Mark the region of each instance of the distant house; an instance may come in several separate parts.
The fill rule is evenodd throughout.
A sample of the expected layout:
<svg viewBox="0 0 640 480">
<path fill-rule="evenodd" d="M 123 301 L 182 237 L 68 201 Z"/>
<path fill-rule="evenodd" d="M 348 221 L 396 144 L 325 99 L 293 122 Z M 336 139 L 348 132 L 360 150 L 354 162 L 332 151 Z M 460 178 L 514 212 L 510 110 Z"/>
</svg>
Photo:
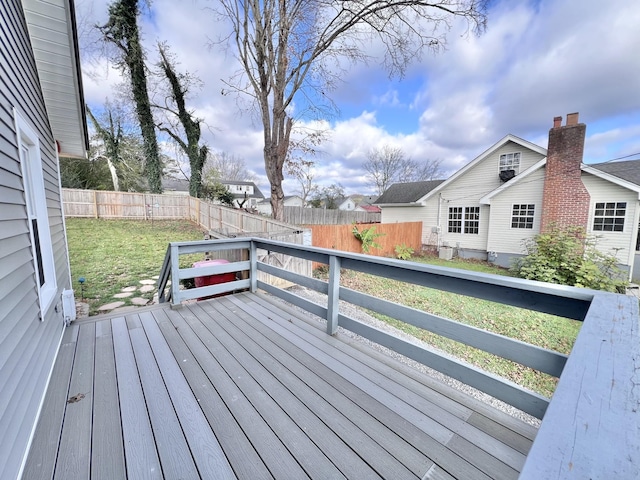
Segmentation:
<svg viewBox="0 0 640 480">
<path fill-rule="evenodd" d="M 621 267 L 629 269 L 631 278 L 640 278 L 640 241 L 638 237 L 640 210 L 640 161 L 586 165 L 581 162 L 587 126 L 578 122 L 578 114 L 569 114 L 566 125 L 562 126 L 560 117 L 554 118 L 554 126 L 549 133 L 549 143 L 546 149 L 512 135 L 506 136 L 445 181 L 438 183 L 419 182 L 392 185 L 376 202 L 382 209 L 382 223 L 388 223 L 420 219 L 423 223 L 423 244 L 437 248 L 448 246 L 455 248 L 460 256 L 487 259 L 503 266 L 509 266 L 512 258 L 524 255 L 523 240 L 534 236 L 550 224 L 583 226 L 589 234 L 597 236 L 599 250 L 617 255 Z"/>
<path fill-rule="evenodd" d="M 0 4 L 0 42 L 3 54 L 0 64 L 0 193 L 0 366 L 0 478 L 9 480 L 19 478 L 66 324 L 76 317 L 60 191 L 59 156 L 86 158 L 88 143 L 73 3 L 69 0 L 3 0 Z"/>
<path fill-rule="evenodd" d="M 357 199 L 352 197 L 353 196 L 350 196 L 338 199 L 337 199 L 336 203 L 339 210 L 352 211 L 356 208 L 357 204 Z"/>
<path fill-rule="evenodd" d="M 380 207 L 374 204 L 378 197 L 376 196 L 363 196 L 358 203 L 354 210 L 355 211 L 362 211 L 370 213 L 381 213 Z"/>
<path fill-rule="evenodd" d="M 264 215 L 272 215 L 271 199 L 267 198 L 257 202 L 255 207 L 258 212 Z M 295 195 L 291 196 L 284 196 L 284 206 L 303 207 L 304 205 L 303 199 L 300 196 Z"/>
<path fill-rule="evenodd" d="M 166 177 L 162 177 L 162 183 L 163 193 L 167 194 L 184 195 L 189 195 L 189 180 L 184 178 Z"/>
<path fill-rule="evenodd" d="M 227 180 L 223 180 L 219 182 L 226 186 L 233 195 L 235 200 L 234 199 L 235 206 L 245 208 L 255 208 L 258 202 L 264 199 L 264 196 L 254 182 L 247 181 Z"/>
</svg>

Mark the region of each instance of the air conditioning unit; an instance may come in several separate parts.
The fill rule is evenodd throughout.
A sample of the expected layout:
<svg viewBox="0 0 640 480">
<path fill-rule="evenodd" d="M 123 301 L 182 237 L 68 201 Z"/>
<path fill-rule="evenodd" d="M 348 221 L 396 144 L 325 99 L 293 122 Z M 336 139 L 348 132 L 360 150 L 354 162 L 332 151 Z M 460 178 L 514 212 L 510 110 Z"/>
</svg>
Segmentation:
<svg viewBox="0 0 640 480">
<path fill-rule="evenodd" d="M 502 182 L 506 182 L 515 177 L 515 170 L 511 169 L 507 170 L 503 170 L 499 172 L 499 177 Z"/>
</svg>

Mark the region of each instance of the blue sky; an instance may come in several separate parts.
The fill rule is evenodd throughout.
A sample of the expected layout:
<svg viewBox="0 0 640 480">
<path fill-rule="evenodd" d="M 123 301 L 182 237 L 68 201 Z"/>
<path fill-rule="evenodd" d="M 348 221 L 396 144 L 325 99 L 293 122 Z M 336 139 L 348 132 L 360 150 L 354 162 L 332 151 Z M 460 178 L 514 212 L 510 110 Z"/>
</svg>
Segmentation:
<svg viewBox="0 0 640 480">
<path fill-rule="evenodd" d="M 331 96 L 340 112 L 321 123 L 328 133 L 316 159 L 316 180 L 321 186 L 341 182 L 347 193 L 373 193 L 362 168 L 368 150 L 388 145 L 401 148 L 414 160 L 441 159 L 445 177 L 463 166 L 509 133 L 545 147 L 554 116 L 580 111 L 580 120 L 587 124 L 585 163 L 601 162 L 633 154 L 630 158 L 640 157 L 640 7 L 631 0 L 570 0 L 514 1 L 491 1 L 487 30 L 481 37 L 463 36 L 463 26 L 455 23 L 448 37 L 447 50 L 435 55 L 427 52 L 407 70 L 405 78 L 390 80 L 376 59 L 377 46 L 371 45 L 372 61 L 351 68 Z M 141 26 L 149 58 L 154 59 L 153 43 L 166 40 L 180 63 L 179 68 L 198 75 L 204 85 L 189 101 L 209 127 L 205 139 L 213 149 L 243 157 L 264 193 L 269 191 L 263 165 L 261 126 L 249 112 L 239 110 L 235 98 L 220 94 L 225 80 L 238 69 L 234 59 L 219 49 L 209 49 L 206 44 L 218 27 L 207 0 L 153 0 L 153 16 L 146 15 Z M 98 110 L 107 98 L 114 98 L 110 89 L 120 81 L 120 75 L 92 44 L 89 26 L 106 20 L 107 0 L 76 0 L 80 24 L 85 94 L 88 105 Z M 285 194 L 295 193 L 297 186 L 294 180 L 285 180 Z"/>
</svg>

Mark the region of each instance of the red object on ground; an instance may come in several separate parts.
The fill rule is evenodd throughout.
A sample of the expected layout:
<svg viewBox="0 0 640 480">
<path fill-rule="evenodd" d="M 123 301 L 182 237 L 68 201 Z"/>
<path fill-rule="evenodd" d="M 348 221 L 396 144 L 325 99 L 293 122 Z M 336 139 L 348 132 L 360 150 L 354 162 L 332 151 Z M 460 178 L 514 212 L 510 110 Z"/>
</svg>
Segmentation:
<svg viewBox="0 0 640 480">
<path fill-rule="evenodd" d="M 196 288 L 235 281 L 236 280 L 236 276 L 235 272 L 224 273 L 197 277 L 194 278 Z M 230 262 L 225 259 L 213 259 L 211 260 L 204 260 L 193 263 L 192 267 L 196 268 L 217 265 L 227 264 Z M 199 298 L 197 300 L 203 300 L 228 294 L 226 293 L 225 293 Z"/>
</svg>

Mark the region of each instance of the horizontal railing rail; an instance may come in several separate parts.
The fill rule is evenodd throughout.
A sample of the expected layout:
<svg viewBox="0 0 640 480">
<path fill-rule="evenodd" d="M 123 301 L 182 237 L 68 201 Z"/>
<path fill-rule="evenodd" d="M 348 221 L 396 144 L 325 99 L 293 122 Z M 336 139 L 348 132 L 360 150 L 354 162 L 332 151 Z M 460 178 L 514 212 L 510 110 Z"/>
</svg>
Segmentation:
<svg viewBox="0 0 640 480">
<path fill-rule="evenodd" d="M 326 320 L 327 334 L 334 334 L 339 326 L 345 328 L 487 393 L 528 413 L 544 420 L 520 478 L 606 478 L 612 472 L 623 472 L 618 478 L 638 478 L 640 474 L 640 386 L 640 328 L 637 299 L 621 295 L 403 261 L 286 243 L 258 238 L 237 238 L 225 240 L 177 243 L 170 243 L 159 280 L 159 299 L 177 304 L 184 300 L 244 288 L 264 290 Z M 341 269 L 349 269 L 391 279 L 577 320 L 585 322 L 569 356 L 340 286 Z M 410 342 L 342 314 L 339 307 L 340 300 L 356 305 L 560 378 L 557 388 L 551 401 L 512 382 L 430 348 Z M 178 258 L 183 254 L 228 249 L 246 249 L 248 259 L 222 266 L 180 269 Z M 329 265 L 327 282 L 259 261 L 267 251 Z M 248 279 L 180 292 L 179 280 L 195 275 L 208 275 L 248 269 Z M 289 291 L 258 279 L 258 271 L 327 294 L 327 306 L 319 305 Z M 171 279 L 170 295 L 162 294 Z"/>
</svg>

